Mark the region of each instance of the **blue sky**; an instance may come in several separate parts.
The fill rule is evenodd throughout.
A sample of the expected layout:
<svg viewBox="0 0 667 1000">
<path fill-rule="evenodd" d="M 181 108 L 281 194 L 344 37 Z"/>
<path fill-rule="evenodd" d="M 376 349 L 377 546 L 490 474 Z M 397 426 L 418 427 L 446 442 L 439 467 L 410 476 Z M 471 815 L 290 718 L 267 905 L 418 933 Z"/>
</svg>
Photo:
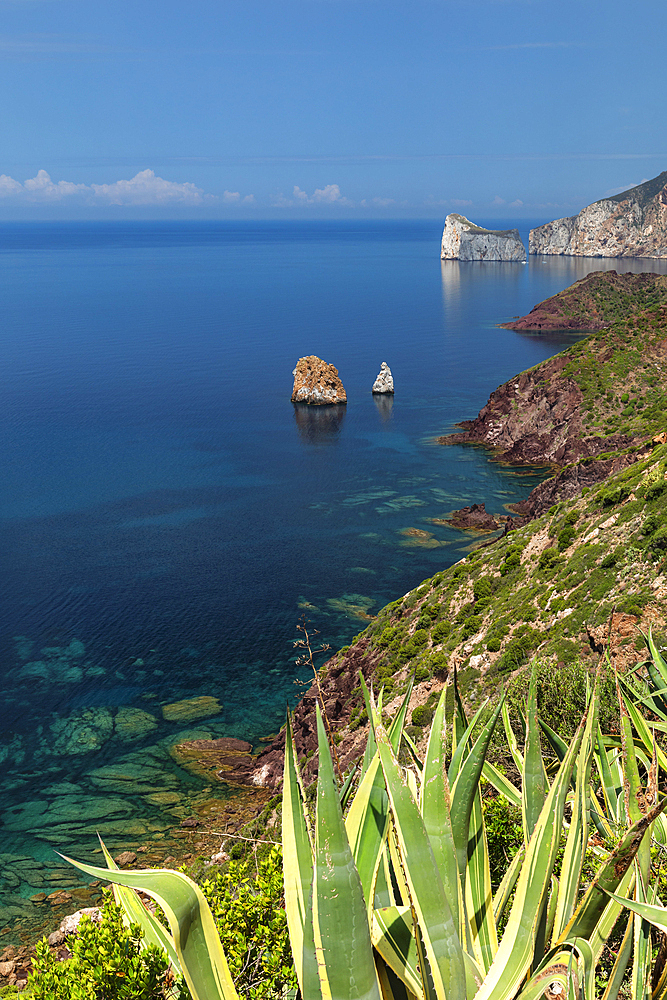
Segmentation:
<svg viewBox="0 0 667 1000">
<path fill-rule="evenodd" d="M 657 0 L 453 0 L 160 0 L 0 0 L 0 219 L 89 218 L 267 218 L 442 217 L 452 210 L 480 218 L 553 218 L 574 213 L 591 201 L 667 170 L 666 1 Z"/>
</svg>

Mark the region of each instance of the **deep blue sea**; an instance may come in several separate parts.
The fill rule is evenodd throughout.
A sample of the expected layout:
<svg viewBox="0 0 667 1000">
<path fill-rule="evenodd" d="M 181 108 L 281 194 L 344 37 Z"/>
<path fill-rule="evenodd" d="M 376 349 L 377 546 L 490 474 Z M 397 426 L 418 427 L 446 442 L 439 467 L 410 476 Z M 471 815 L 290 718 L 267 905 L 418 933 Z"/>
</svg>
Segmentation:
<svg viewBox="0 0 667 1000">
<path fill-rule="evenodd" d="M 0 927 L 21 921 L 53 858 L 52 846 L 84 849 L 94 835 L 93 819 L 117 846 L 163 832 L 189 810 L 199 786 L 173 763 L 165 748 L 186 730 L 256 739 L 278 729 L 306 674 L 295 666 L 296 624 L 303 613 L 332 647 L 347 643 L 379 608 L 463 556 L 475 539 L 426 520 L 480 500 L 495 514 L 527 494 L 545 473 L 512 470 L 493 463 L 482 449 L 437 446 L 433 439 L 479 411 L 496 385 L 570 344 L 567 335 L 529 336 L 496 327 L 594 269 L 667 270 L 667 262 L 532 258 L 527 265 L 439 261 L 439 222 L 355 222 L 0 224 L 0 468 L 0 672 L 2 684 L 0 755 L 4 826 L 0 831 Z M 337 366 L 349 397 L 344 408 L 296 408 L 289 402 L 296 359 L 312 353 Z M 219 698 L 221 713 L 187 726 L 162 720 L 162 704 L 201 695 Z M 376 399 L 370 390 L 382 360 L 392 366 L 395 399 Z M 121 764 L 135 776 L 132 788 L 108 777 Z M 47 867 L 31 883 L 22 876 L 34 856 Z M 163 776 L 158 782 L 140 769 L 145 761 L 159 762 Z M 413 544 L 410 527 L 431 532 L 427 547 Z M 171 800 L 159 801 L 167 781 Z"/>
</svg>

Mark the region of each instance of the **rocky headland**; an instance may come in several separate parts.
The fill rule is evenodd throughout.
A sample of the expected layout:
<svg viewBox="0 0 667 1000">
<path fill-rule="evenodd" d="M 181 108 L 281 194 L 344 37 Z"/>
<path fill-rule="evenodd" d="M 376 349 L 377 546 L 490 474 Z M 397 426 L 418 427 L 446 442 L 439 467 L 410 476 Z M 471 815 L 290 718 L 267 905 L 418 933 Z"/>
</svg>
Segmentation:
<svg viewBox="0 0 667 1000">
<path fill-rule="evenodd" d="M 667 258 L 667 170 L 657 177 L 617 195 L 599 200 L 583 209 L 578 215 L 553 221 L 530 231 L 529 250 L 531 254 L 603 257 L 636 257 Z"/>
<path fill-rule="evenodd" d="M 560 330 L 570 330 L 574 332 L 587 332 L 598 331 L 609 326 L 617 319 L 627 319 L 648 309 L 667 302 L 667 276 L 648 272 L 619 274 L 614 270 L 592 272 L 564 290 L 536 305 L 527 315 L 499 324 L 503 328 L 536 333 Z"/>
<path fill-rule="evenodd" d="M 446 217 L 441 246 L 441 259 L 448 259 L 525 262 L 527 258 L 526 252 L 517 229 L 495 231 L 486 229 L 477 225 L 461 215 L 454 213 Z"/>
<path fill-rule="evenodd" d="M 291 402 L 312 405 L 320 405 L 343 404 L 347 402 L 347 398 L 345 390 L 336 367 L 315 356 L 307 356 L 299 359 L 293 372 L 294 382 Z"/>
</svg>

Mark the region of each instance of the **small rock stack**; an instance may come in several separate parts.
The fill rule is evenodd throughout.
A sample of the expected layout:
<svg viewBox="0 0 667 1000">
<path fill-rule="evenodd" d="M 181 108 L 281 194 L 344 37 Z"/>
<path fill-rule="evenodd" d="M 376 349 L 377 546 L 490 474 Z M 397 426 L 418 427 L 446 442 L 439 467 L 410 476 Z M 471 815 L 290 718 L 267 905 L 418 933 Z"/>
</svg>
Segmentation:
<svg viewBox="0 0 667 1000">
<path fill-rule="evenodd" d="M 394 394 L 394 386 L 392 373 L 387 363 L 382 361 L 379 373 L 373 385 L 372 390 L 372 394 Z"/>
</svg>

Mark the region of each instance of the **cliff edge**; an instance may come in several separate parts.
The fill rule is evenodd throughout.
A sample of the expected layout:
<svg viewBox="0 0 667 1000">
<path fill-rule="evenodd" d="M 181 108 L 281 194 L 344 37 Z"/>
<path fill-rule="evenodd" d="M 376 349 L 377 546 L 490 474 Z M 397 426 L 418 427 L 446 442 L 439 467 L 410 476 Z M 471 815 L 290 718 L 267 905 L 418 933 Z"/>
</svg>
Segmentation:
<svg viewBox="0 0 667 1000">
<path fill-rule="evenodd" d="M 441 259 L 504 261 L 525 262 L 527 258 L 526 252 L 517 229 L 493 231 L 480 227 L 463 216 L 453 213 L 446 217 L 441 246 Z"/>
<path fill-rule="evenodd" d="M 599 257 L 630 257 L 667 258 L 667 170 L 657 177 L 617 195 L 597 201 L 583 209 L 578 215 L 553 221 L 529 231 L 529 254 L 568 255 Z"/>
</svg>

